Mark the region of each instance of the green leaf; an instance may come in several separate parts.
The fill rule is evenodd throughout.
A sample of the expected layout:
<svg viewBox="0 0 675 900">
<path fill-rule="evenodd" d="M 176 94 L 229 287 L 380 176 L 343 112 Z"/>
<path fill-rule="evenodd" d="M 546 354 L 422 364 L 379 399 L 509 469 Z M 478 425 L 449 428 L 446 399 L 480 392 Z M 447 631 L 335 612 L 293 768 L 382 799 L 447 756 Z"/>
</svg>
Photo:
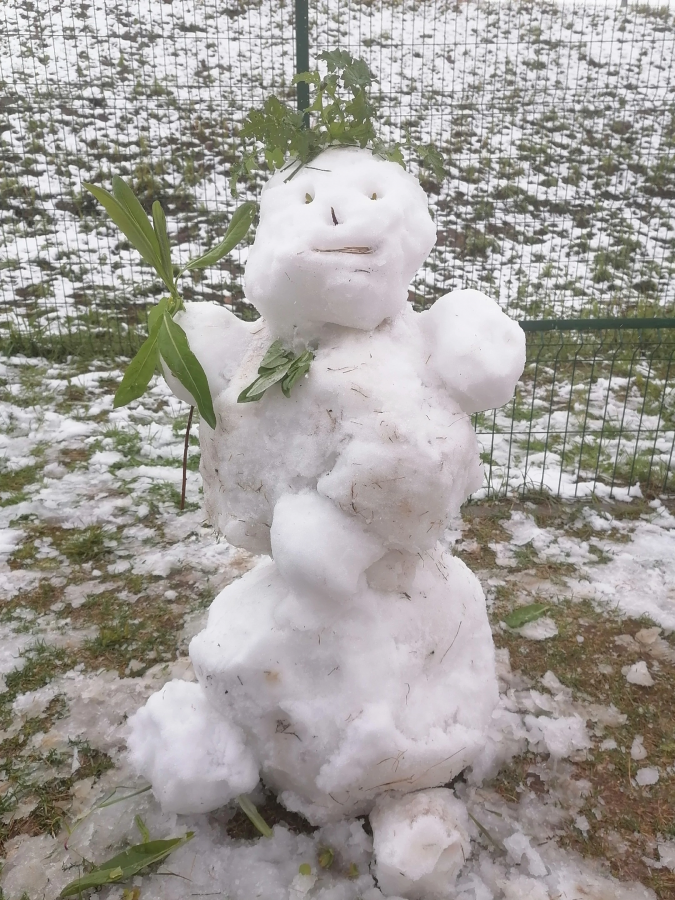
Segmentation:
<svg viewBox="0 0 675 900">
<path fill-rule="evenodd" d="M 444 180 L 447 174 L 442 154 L 431 144 L 412 148 L 417 151 L 421 167 L 430 170 L 436 179 L 440 182 Z"/>
<path fill-rule="evenodd" d="M 278 339 L 271 344 L 261 362 L 258 371 L 265 369 L 272 369 L 286 360 L 289 356 L 290 351 L 285 348 L 282 341 Z"/>
<path fill-rule="evenodd" d="M 134 820 L 137 827 L 141 835 L 142 843 L 146 843 L 150 842 L 150 834 L 148 829 L 140 815 L 136 815 Z"/>
<path fill-rule="evenodd" d="M 146 262 L 154 268 L 161 275 L 161 261 L 159 255 L 159 247 L 155 248 L 154 242 L 149 243 L 143 231 L 126 209 L 110 194 L 106 190 L 89 183 L 83 183 L 84 187 L 102 204 L 116 225 L 124 234 Z"/>
<path fill-rule="evenodd" d="M 156 330 L 143 343 L 128 367 L 116 392 L 113 403 L 115 409 L 126 405 L 142 396 L 145 392 L 158 364 L 158 331 Z"/>
<path fill-rule="evenodd" d="M 318 856 L 318 861 L 321 868 L 326 869 L 330 868 L 333 863 L 334 859 L 334 851 L 329 847 L 325 847 L 320 850 Z"/>
<path fill-rule="evenodd" d="M 173 269 L 171 261 L 170 244 L 166 224 L 166 220 L 164 212 L 159 201 L 154 201 L 152 208 L 154 230 L 159 246 L 161 263 L 166 277 L 163 279 L 171 289 L 173 285 Z"/>
<path fill-rule="evenodd" d="M 169 298 L 164 297 L 153 307 L 148 311 L 148 330 L 150 334 L 158 328 L 165 311 L 168 311 Z"/>
<path fill-rule="evenodd" d="M 159 361 L 158 340 L 159 324 L 168 304 L 168 298 L 162 298 L 159 303 L 148 313 L 149 329 L 149 336 L 141 346 L 125 372 L 121 383 L 114 397 L 113 408 L 118 408 L 126 405 L 142 396 L 145 392 Z"/>
<path fill-rule="evenodd" d="M 286 397 L 290 397 L 290 392 L 292 388 L 298 380 L 306 375 L 314 358 L 314 354 L 309 351 L 306 351 L 293 361 L 289 370 L 281 385 L 282 391 Z"/>
<path fill-rule="evenodd" d="M 131 189 L 121 177 L 116 175 L 112 177 L 113 196 L 126 211 L 136 224 L 153 250 L 161 264 L 161 253 L 158 239 L 154 231 L 151 223 L 140 202 Z M 161 269 L 157 268 L 158 274 L 162 275 Z"/>
<path fill-rule="evenodd" d="M 515 629 L 519 628 L 528 623 L 535 621 L 541 617 L 551 608 L 550 604 L 542 604 L 536 603 L 517 608 L 504 619 L 505 624 L 509 627 Z"/>
<path fill-rule="evenodd" d="M 365 60 L 361 59 L 355 59 L 345 66 L 343 72 L 343 82 L 346 88 L 355 91 L 361 91 L 372 84 L 374 78 Z"/>
<path fill-rule="evenodd" d="M 146 867 L 161 862 L 169 856 L 172 852 L 192 839 L 194 832 L 188 832 L 182 837 L 170 839 L 145 842 L 131 847 L 97 867 L 87 874 L 70 883 L 64 888 L 59 896 L 63 898 L 78 895 L 83 891 L 133 877 Z"/>
<path fill-rule="evenodd" d="M 318 58 L 327 63 L 328 71 L 333 72 L 344 68 L 354 61 L 349 51 L 339 49 L 328 51 L 324 51 L 319 54 Z"/>
<path fill-rule="evenodd" d="M 292 364 L 292 360 L 287 360 L 286 362 L 262 375 L 240 393 L 237 402 L 241 403 L 248 402 L 253 402 L 259 400 L 265 392 L 272 386 L 283 379 L 289 370 Z"/>
<path fill-rule="evenodd" d="M 264 837 L 271 838 L 273 835 L 272 829 L 266 823 L 251 800 L 245 795 L 239 795 L 237 800 L 242 810 L 256 828 Z"/>
<path fill-rule="evenodd" d="M 161 356 L 172 373 L 193 397 L 201 415 L 211 428 L 216 429 L 216 418 L 207 378 L 203 369 L 197 358 L 190 349 L 185 332 L 165 311 L 161 320 L 158 342 Z"/>
<path fill-rule="evenodd" d="M 294 85 L 300 83 L 304 83 L 311 84 L 318 87 L 321 82 L 321 78 L 320 73 L 316 71 L 309 72 L 297 73 L 293 78 L 291 83 Z"/>
<path fill-rule="evenodd" d="M 301 863 L 298 870 L 300 875 L 307 876 L 311 875 L 311 866 L 307 863 Z"/>
<path fill-rule="evenodd" d="M 189 262 L 181 271 L 182 272 L 205 268 L 215 264 L 240 243 L 249 231 L 257 209 L 257 204 L 249 201 L 241 205 L 235 212 L 231 220 L 223 241 L 205 254 Z"/>
</svg>

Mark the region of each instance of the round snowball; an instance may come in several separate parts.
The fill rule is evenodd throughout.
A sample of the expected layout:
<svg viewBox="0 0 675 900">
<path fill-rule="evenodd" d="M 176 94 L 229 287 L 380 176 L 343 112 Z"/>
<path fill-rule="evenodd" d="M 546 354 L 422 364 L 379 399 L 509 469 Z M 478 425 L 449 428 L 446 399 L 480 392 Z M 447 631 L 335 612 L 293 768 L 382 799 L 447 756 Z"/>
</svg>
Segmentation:
<svg viewBox="0 0 675 900">
<path fill-rule="evenodd" d="M 403 798 L 381 797 L 370 817 L 373 833 L 377 880 L 385 895 L 400 894 L 412 900 L 441 900 L 453 896 L 453 885 L 470 852 L 470 839 L 468 831 L 468 817 L 465 807 L 449 789 L 440 788 L 407 795 Z"/>
<path fill-rule="evenodd" d="M 258 770 L 252 756 L 245 746 L 242 731 L 217 714 L 209 705 L 201 687 L 196 683 L 174 680 L 150 697 L 147 703 L 129 721 L 131 732 L 127 742 L 131 762 L 136 771 L 152 783 L 153 792 L 165 812 L 192 814 L 216 809 L 240 794 L 250 792 L 258 782 Z"/>
</svg>

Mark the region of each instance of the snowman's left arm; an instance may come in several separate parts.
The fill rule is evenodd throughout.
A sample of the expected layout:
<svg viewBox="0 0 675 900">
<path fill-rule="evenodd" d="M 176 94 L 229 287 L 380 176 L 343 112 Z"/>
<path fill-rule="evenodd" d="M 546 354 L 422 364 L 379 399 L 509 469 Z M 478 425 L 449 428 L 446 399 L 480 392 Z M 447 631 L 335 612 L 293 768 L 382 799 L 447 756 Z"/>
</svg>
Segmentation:
<svg viewBox="0 0 675 900">
<path fill-rule="evenodd" d="M 420 314 L 420 326 L 429 345 L 428 363 L 442 379 L 449 392 L 465 412 L 472 413 L 501 406 L 510 400 L 525 363 L 525 334 L 518 324 L 503 313 L 496 302 L 477 290 L 467 289 L 453 292 L 440 297 L 430 309 Z"/>
<path fill-rule="evenodd" d="M 175 316 L 175 320 L 185 332 L 190 349 L 197 358 L 206 375 L 212 397 L 216 397 L 220 393 L 225 390 L 240 364 L 252 339 L 250 325 L 240 320 L 226 308 L 211 302 L 194 302 L 185 304 L 185 308 Z M 162 367 L 165 378 L 174 394 L 180 399 L 192 405 L 196 405 L 194 399 L 188 391 L 171 372 L 162 359 Z"/>
</svg>

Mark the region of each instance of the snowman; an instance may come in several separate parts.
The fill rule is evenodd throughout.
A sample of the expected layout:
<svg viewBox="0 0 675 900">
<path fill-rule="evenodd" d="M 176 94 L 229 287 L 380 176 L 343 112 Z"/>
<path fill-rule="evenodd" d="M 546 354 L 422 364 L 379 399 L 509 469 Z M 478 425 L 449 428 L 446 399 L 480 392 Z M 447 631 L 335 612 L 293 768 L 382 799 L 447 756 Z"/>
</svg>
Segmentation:
<svg viewBox="0 0 675 900">
<path fill-rule="evenodd" d="M 356 148 L 333 148 L 288 178 L 288 168 L 273 175 L 262 192 L 259 227 L 246 265 L 245 290 L 262 317 L 250 324 L 214 303 L 192 303 L 176 317 L 207 375 L 217 419 L 216 429 L 200 423 L 201 468 L 207 517 L 229 543 L 263 557 L 253 569 L 223 590 L 212 603 L 205 628 L 189 645 L 197 682 L 171 681 L 130 720 L 129 757 L 165 810 L 183 814 L 210 811 L 264 783 L 287 809 L 302 813 L 314 826 L 370 814 L 379 887 L 388 895 L 444 898 L 469 851 L 467 811 L 446 785 L 477 758 L 498 698 L 493 643 L 479 580 L 443 544 L 444 533 L 467 496 L 482 485 L 482 468 L 470 414 L 508 402 L 525 363 L 524 332 L 490 299 L 476 290 L 453 291 L 419 314 L 408 304 L 408 284 L 435 244 L 436 231 L 419 181 L 398 165 Z M 256 402 L 238 402 L 274 341 L 294 354 L 313 353 L 312 366 L 287 397 L 276 383 Z M 167 370 L 167 378 L 176 395 L 192 405 L 194 399 Z"/>
</svg>

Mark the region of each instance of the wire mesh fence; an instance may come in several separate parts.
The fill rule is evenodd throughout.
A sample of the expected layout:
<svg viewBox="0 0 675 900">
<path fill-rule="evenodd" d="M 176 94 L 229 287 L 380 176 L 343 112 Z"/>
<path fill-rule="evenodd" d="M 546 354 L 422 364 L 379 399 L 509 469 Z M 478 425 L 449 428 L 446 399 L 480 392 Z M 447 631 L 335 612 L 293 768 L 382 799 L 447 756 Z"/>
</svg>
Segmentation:
<svg viewBox="0 0 675 900">
<path fill-rule="evenodd" d="M 314 67 L 322 50 L 339 46 L 366 58 L 379 80 L 375 93 L 384 137 L 396 141 L 406 133 L 438 144 L 450 172 L 443 185 L 424 180 L 438 228 L 437 246 L 411 287 L 411 301 L 424 307 L 448 289 L 473 286 L 488 292 L 518 319 L 671 314 L 675 295 L 675 100 L 671 92 L 675 63 L 675 11 L 667 7 L 589 2 L 450 2 L 435 0 L 325 0 L 309 10 L 309 59 Z M 235 205 L 259 192 L 263 178 L 253 178 L 236 200 L 226 185 L 239 148 L 235 127 L 270 91 L 294 104 L 294 5 L 286 0 L 124 0 L 69 0 L 56 6 L 46 0 L 8 0 L 0 11 L 0 344 L 5 350 L 88 355 L 129 354 L 144 336 L 146 307 L 161 289 L 82 186 L 83 180 L 108 185 L 112 174 L 124 175 L 147 207 L 158 198 L 168 213 L 170 235 L 180 258 L 195 254 L 221 239 Z M 479 420 L 477 427 L 494 435 L 489 490 L 528 483 L 556 487 L 548 477 L 561 457 L 558 490 L 593 473 L 588 442 L 576 433 L 601 428 L 597 480 L 635 480 L 643 470 L 620 463 L 610 475 L 604 460 L 613 445 L 596 416 L 579 419 L 585 406 L 578 380 L 582 371 L 616 386 L 630 345 L 644 348 L 644 337 L 615 339 L 548 333 L 529 337 L 530 371 L 506 428 L 504 410 Z M 184 296 L 227 304 L 242 316 L 254 315 L 241 290 L 245 249 L 189 281 Z M 569 382 L 570 411 L 565 428 L 575 432 L 560 445 L 557 432 Z M 663 382 L 663 423 L 669 422 L 668 377 Z M 629 411 L 642 381 L 632 376 Z M 501 460 L 510 435 L 514 462 Z M 623 461 L 628 444 L 621 440 L 615 453 Z M 541 402 L 553 403 L 548 420 L 543 417 Z M 632 429 L 632 411 L 620 427 Z M 642 431 L 632 443 L 642 448 Z M 660 354 L 669 341 L 659 338 Z"/>
<path fill-rule="evenodd" d="M 656 495 L 672 490 L 675 429 L 675 320 L 643 321 L 643 328 L 618 328 L 600 320 L 592 330 L 561 329 L 558 322 L 529 322 L 527 365 L 512 402 L 501 409 L 476 416 L 474 422 L 482 448 L 487 477 L 483 493 L 493 496 L 542 490 L 566 497 L 585 497 L 592 493 L 609 496 L 624 495 L 631 486 Z"/>
</svg>

